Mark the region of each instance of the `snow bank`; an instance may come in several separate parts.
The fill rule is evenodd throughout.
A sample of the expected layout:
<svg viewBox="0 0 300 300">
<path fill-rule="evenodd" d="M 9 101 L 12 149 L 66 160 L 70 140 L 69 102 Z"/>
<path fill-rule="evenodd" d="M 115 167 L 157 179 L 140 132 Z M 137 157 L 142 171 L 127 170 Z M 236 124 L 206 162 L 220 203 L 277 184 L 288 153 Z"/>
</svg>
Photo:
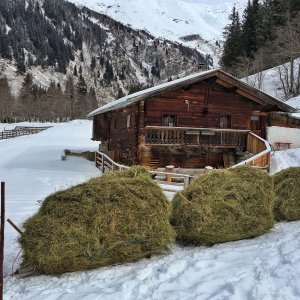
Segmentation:
<svg viewBox="0 0 300 300">
<path fill-rule="evenodd" d="M 55 191 L 84 181 L 99 174 L 99 170 L 95 168 L 94 163 L 81 158 L 73 157 L 68 157 L 67 161 L 61 161 L 61 154 L 64 149 L 85 150 L 96 150 L 98 146 L 98 142 L 92 142 L 90 138 L 92 131 L 92 122 L 88 121 L 74 121 L 69 123 L 57 124 L 52 128 L 37 134 L 6 140 L 0 140 L 0 181 L 5 181 L 7 193 L 6 198 L 6 217 L 12 219 L 16 224 L 20 225 L 30 216 L 36 212 L 39 207 L 39 201 Z M 18 234 L 6 223 L 5 258 L 5 275 L 11 273 L 12 264 L 19 251 L 19 247 L 16 241 Z"/>
<path fill-rule="evenodd" d="M 16 126 L 33 127 L 45 127 L 58 125 L 58 123 L 47 123 L 29 122 L 20 122 L 18 123 L 0 123 L 0 132 L 4 130 L 11 130 L 15 128 Z"/>
<path fill-rule="evenodd" d="M 271 164 L 270 173 L 273 174 L 290 167 L 300 167 L 300 148 L 296 149 L 292 149 L 283 151 L 276 151 L 274 155 L 275 156 L 271 156 Z"/>
<path fill-rule="evenodd" d="M 299 299 L 300 291 L 300 222 L 278 224 L 272 232 L 258 238 L 217 245 L 209 248 L 199 247 L 182 248 L 174 245 L 172 254 L 164 256 L 154 257 L 134 263 L 91 271 L 66 274 L 60 277 L 40 276 L 20 280 L 13 278 L 5 278 L 5 299 L 38 300 L 42 299 L 47 300 L 59 299 L 64 300 L 101 299 L 105 300 L 160 299 L 191 299 L 208 299 L 212 300 L 228 299 L 232 300 L 251 299 L 285 299 L 294 300 Z"/>
<path fill-rule="evenodd" d="M 105 299 L 109 300 L 120 299 L 222 299 L 290 299 L 299 299 L 300 291 L 300 222 L 277 224 L 270 233 L 254 239 L 228 243 L 209 247 L 196 247 L 184 248 L 174 245 L 171 254 L 164 256 L 157 256 L 135 263 L 98 269 L 91 271 L 66 274 L 60 277 L 40 276 L 18 279 L 7 276 L 4 283 L 5 293 L 3 298 L 14 300 L 48 300 Z M 59 125 L 38 134 L 0 141 L 0 180 L 7 181 L 7 217 L 20 224 L 28 217 L 35 213 L 39 207 L 38 201 L 57 190 L 83 181 L 100 173 L 93 163 L 77 157 L 68 157 L 67 161 L 60 161 L 61 151 L 66 148 L 77 149 L 96 149 L 99 144 L 90 140 L 92 123 L 88 121 L 75 121 Z M 292 165 L 300 166 L 300 149 L 277 152 L 272 158 L 271 170 L 274 172 Z M 16 232 L 6 223 L 5 274 L 8 275 L 11 271 L 12 264 L 19 251 Z"/>
</svg>

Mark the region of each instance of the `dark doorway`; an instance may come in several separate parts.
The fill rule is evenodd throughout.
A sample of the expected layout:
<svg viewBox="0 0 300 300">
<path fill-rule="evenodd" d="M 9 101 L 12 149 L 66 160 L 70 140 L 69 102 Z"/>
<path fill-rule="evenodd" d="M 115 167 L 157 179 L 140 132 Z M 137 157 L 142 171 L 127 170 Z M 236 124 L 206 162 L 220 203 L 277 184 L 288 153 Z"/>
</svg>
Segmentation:
<svg viewBox="0 0 300 300">
<path fill-rule="evenodd" d="M 220 128 L 226 129 L 227 128 L 231 128 L 231 115 L 221 115 L 220 118 Z"/>
</svg>

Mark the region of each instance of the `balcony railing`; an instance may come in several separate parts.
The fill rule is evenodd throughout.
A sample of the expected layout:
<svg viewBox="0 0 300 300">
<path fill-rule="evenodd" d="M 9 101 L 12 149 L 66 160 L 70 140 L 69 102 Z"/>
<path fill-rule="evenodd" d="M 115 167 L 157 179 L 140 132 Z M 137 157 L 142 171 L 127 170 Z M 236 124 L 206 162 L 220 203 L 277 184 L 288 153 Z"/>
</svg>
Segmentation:
<svg viewBox="0 0 300 300">
<path fill-rule="evenodd" d="M 220 129 L 204 128 L 173 127 L 172 127 L 147 126 L 145 132 L 145 145 L 184 145 L 197 146 L 230 147 L 235 147 L 242 148 L 246 147 L 247 143 L 247 137 L 249 130 Z"/>
</svg>

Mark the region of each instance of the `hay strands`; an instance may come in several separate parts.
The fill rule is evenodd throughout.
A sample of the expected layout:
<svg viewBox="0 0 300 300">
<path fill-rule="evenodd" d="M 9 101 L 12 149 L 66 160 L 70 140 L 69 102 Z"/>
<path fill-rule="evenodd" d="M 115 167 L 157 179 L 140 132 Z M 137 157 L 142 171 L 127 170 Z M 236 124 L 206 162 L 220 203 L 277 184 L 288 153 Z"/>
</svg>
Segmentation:
<svg viewBox="0 0 300 300">
<path fill-rule="evenodd" d="M 38 275 L 39 274 L 35 272 L 32 267 L 21 267 L 14 272 L 12 272 L 12 275 L 17 277 L 18 278 L 24 278 L 29 277 L 34 275 Z M 8 219 L 7 218 L 7 222 L 21 235 L 24 233 L 12 220 Z M 19 253 L 15 260 L 17 259 L 20 253 Z"/>
</svg>

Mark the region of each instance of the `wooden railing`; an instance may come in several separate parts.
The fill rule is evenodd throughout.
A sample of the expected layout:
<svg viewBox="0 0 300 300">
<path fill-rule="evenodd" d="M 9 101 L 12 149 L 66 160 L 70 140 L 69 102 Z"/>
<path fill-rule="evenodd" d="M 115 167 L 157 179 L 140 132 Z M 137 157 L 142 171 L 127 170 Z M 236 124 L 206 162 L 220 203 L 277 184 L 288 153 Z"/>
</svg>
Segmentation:
<svg viewBox="0 0 300 300">
<path fill-rule="evenodd" d="M 97 151 L 95 155 L 96 157 L 95 156 L 96 167 L 100 169 L 103 173 L 107 172 L 111 172 L 122 171 L 130 168 L 130 167 L 116 163 L 110 157 L 104 153 L 99 151 Z M 170 180 L 166 182 L 161 182 L 163 183 L 170 184 L 172 181 L 172 177 L 183 177 L 184 179 L 183 187 L 187 187 L 192 181 L 194 178 L 194 176 L 183 174 L 174 173 L 157 171 L 153 170 L 149 170 L 150 174 L 154 176 L 158 175 L 163 176 L 165 176 L 166 180 Z M 161 187 L 165 191 L 169 192 L 173 192 L 176 191 L 165 186 Z"/>
<path fill-rule="evenodd" d="M 17 137 L 27 135 L 35 134 L 45 130 L 51 127 L 52 126 L 44 127 L 26 127 L 18 126 L 14 128 L 16 129 L 6 130 L 0 132 L 0 140 L 3 139 L 8 139 Z"/>
<path fill-rule="evenodd" d="M 296 128 L 300 128 L 300 118 L 293 117 L 293 116 L 288 113 L 276 112 L 272 112 L 268 114 L 268 120 L 269 126 L 278 126 Z"/>
<path fill-rule="evenodd" d="M 233 168 L 247 164 L 256 167 L 260 168 L 269 169 L 270 165 L 270 154 L 272 150 L 269 143 L 265 140 L 255 134 L 251 132 L 248 134 L 247 143 L 247 151 L 254 154 L 254 156 L 240 163 L 233 166 L 231 167 Z"/>
<path fill-rule="evenodd" d="M 246 146 L 247 137 L 249 130 L 220 129 L 204 128 L 173 127 L 147 126 L 145 132 L 145 144 L 154 145 L 192 145 L 222 147 L 237 147 L 242 148 Z"/>
</svg>

